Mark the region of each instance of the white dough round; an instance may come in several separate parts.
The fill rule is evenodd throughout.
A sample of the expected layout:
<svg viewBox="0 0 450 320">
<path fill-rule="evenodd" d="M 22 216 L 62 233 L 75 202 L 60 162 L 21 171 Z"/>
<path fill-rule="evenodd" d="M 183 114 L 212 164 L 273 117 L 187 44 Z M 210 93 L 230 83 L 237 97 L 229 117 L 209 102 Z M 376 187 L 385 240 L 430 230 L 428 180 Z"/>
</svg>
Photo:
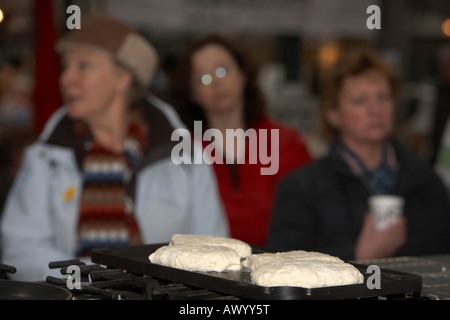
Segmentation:
<svg viewBox="0 0 450 320">
<path fill-rule="evenodd" d="M 244 242 L 240 240 L 231 238 L 208 235 L 179 234 L 173 235 L 169 244 L 170 246 L 191 245 L 199 245 L 220 246 L 227 247 L 232 249 L 236 251 L 241 258 L 245 258 L 251 255 L 252 251 L 251 246 Z"/>
<path fill-rule="evenodd" d="M 191 271 L 204 271 L 202 272 L 213 271 L 219 272 L 228 271 L 236 271 L 241 269 L 240 258 L 236 251 L 227 247 L 200 245 L 184 245 L 182 246 L 164 246 L 159 248 L 149 256 L 149 260 L 153 263 L 175 268 Z"/>
<path fill-rule="evenodd" d="M 259 265 L 256 269 L 251 272 L 252 281 L 257 285 L 269 287 L 278 286 L 289 286 L 313 288 L 346 285 L 363 283 L 364 278 L 357 268 L 350 264 L 341 262 L 335 262 L 319 260 L 290 261 L 286 260 L 279 260 Z"/>
<path fill-rule="evenodd" d="M 267 253 L 253 254 L 247 258 L 242 262 L 242 265 L 251 269 L 252 270 L 263 264 L 269 263 L 273 261 L 277 261 L 281 260 L 289 262 L 290 261 L 295 261 L 314 260 L 336 262 L 343 262 L 340 258 L 326 254 L 312 251 L 296 250 L 291 251 L 271 253 Z"/>
</svg>

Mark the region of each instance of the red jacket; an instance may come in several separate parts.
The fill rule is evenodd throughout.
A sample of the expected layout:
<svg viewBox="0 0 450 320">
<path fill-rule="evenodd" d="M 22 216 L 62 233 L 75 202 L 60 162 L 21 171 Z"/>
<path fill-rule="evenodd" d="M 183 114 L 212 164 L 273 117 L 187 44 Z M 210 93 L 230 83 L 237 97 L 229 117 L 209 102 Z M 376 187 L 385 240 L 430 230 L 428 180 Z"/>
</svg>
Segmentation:
<svg viewBox="0 0 450 320">
<path fill-rule="evenodd" d="M 260 163 L 258 158 L 258 164 L 249 164 L 248 157 L 248 146 L 246 146 L 246 159 L 245 164 L 213 164 L 217 177 L 220 193 L 224 204 L 230 227 L 231 237 L 241 240 L 253 245 L 265 245 L 271 214 L 276 184 L 287 172 L 304 164 L 311 160 L 310 154 L 297 131 L 274 121 L 266 117 L 262 117 L 252 128 L 256 130 L 258 137 L 258 152 L 260 140 L 259 129 L 267 129 L 268 145 L 266 152 L 270 152 L 270 129 L 279 129 L 279 171 L 274 175 L 261 175 L 260 168 L 271 166 Z"/>
</svg>

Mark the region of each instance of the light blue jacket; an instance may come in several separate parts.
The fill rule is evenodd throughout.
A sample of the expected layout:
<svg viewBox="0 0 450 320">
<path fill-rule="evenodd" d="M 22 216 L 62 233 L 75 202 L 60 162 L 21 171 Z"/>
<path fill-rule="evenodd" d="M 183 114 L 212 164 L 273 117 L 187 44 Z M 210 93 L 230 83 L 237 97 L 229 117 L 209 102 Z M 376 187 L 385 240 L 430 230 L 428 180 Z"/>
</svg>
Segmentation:
<svg viewBox="0 0 450 320">
<path fill-rule="evenodd" d="M 48 262 L 75 258 L 76 233 L 82 186 L 82 176 L 74 149 L 50 143 L 50 137 L 56 134 L 55 129 L 67 115 L 66 108 L 62 107 L 50 119 L 38 141 L 25 150 L 21 168 L 11 189 L 6 203 L 1 226 L 2 263 L 17 267 L 17 272 L 10 277 L 17 280 L 32 281 L 44 281 L 47 275 L 61 276 L 58 270 L 49 270 Z M 144 243 L 155 243 L 168 242 L 174 233 L 211 234 L 221 236 L 229 236 L 228 228 L 212 167 L 205 164 L 175 165 L 170 158 L 170 141 L 163 141 L 147 155 L 148 164 L 139 170 L 136 176 L 134 195 L 130 201 L 133 205 Z M 158 114 L 164 119 L 175 129 L 183 126 L 177 115 L 169 105 L 151 95 L 148 99 L 154 115 Z M 153 132 L 153 137 L 161 132 Z"/>
</svg>

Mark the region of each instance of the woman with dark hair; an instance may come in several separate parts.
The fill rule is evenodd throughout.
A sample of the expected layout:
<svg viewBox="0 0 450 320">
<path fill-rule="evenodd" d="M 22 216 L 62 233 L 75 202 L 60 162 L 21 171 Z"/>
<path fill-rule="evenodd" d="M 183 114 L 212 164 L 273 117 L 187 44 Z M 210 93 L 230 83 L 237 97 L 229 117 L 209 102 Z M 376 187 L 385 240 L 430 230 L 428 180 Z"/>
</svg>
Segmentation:
<svg viewBox="0 0 450 320">
<path fill-rule="evenodd" d="M 298 249 L 318 251 L 334 255 L 346 260 L 363 260 L 410 255 L 424 255 L 450 252 L 450 234 L 447 229 L 450 224 L 450 202 L 442 182 L 431 168 L 398 141 L 394 135 L 394 101 L 399 88 L 399 81 L 393 69 L 376 53 L 366 50 L 349 52 L 328 72 L 322 88 L 320 111 L 323 135 L 330 143 L 330 151 L 328 155 L 286 176 L 278 187 L 269 239 L 269 245 L 285 250 Z M 402 216 L 382 230 L 376 229 L 373 216 L 369 212 L 368 197 L 377 194 L 401 196 L 405 202 Z"/>
<path fill-rule="evenodd" d="M 216 35 L 211 35 L 190 42 L 181 53 L 172 85 L 172 96 L 176 99 L 174 103 L 177 107 L 188 128 L 194 130 L 195 121 L 201 121 L 203 133 L 209 129 L 219 130 L 225 138 L 223 142 L 215 141 L 219 147 L 215 150 L 224 161 L 218 161 L 213 163 L 218 181 L 220 191 L 230 225 L 231 236 L 255 245 L 265 245 L 275 187 L 279 179 L 292 169 L 300 166 L 310 160 L 310 156 L 301 138 L 297 132 L 269 118 L 266 114 L 264 98 L 257 84 L 257 70 L 247 55 L 232 40 Z M 277 156 L 278 166 L 275 174 L 265 175 L 261 174 L 261 169 L 268 163 L 262 163 L 260 157 L 258 163 L 251 163 L 250 158 L 255 158 L 256 147 L 251 139 L 235 143 L 226 137 L 230 129 L 256 132 L 258 143 L 258 149 L 265 146 L 268 150 L 272 150 L 274 140 L 278 147 L 272 157 Z M 243 150 L 244 158 L 239 158 L 239 153 Z M 280 139 L 274 139 L 277 132 Z M 268 132 L 268 135 L 260 134 Z"/>
</svg>

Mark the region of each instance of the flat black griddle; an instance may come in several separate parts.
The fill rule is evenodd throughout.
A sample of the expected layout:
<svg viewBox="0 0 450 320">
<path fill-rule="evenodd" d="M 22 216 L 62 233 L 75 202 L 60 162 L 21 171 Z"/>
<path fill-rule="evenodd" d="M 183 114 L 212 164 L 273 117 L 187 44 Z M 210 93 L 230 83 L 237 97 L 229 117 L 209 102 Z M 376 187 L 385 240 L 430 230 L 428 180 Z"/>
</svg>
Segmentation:
<svg viewBox="0 0 450 320">
<path fill-rule="evenodd" d="M 253 284 L 250 275 L 250 271 L 246 268 L 240 271 L 218 272 L 193 272 L 154 264 L 149 261 L 149 255 L 160 247 L 168 244 L 154 244 L 152 245 L 141 245 L 116 248 L 102 248 L 94 250 L 91 257 L 92 262 L 104 265 L 108 267 L 123 269 L 135 273 L 150 276 L 157 279 L 181 283 L 191 286 L 236 296 L 244 299 L 265 300 L 293 300 L 316 299 L 358 299 L 378 297 L 395 298 L 410 296 L 419 296 L 422 288 L 422 277 L 418 275 L 391 270 L 381 269 L 380 289 L 368 289 L 367 281 L 371 274 L 366 274 L 368 265 L 352 264 L 363 274 L 365 279 L 362 284 L 348 285 L 321 288 L 285 287 L 264 287 Z M 253 253 L 274 252 L 271 250 L 252 246 Z"/>
</svg>

